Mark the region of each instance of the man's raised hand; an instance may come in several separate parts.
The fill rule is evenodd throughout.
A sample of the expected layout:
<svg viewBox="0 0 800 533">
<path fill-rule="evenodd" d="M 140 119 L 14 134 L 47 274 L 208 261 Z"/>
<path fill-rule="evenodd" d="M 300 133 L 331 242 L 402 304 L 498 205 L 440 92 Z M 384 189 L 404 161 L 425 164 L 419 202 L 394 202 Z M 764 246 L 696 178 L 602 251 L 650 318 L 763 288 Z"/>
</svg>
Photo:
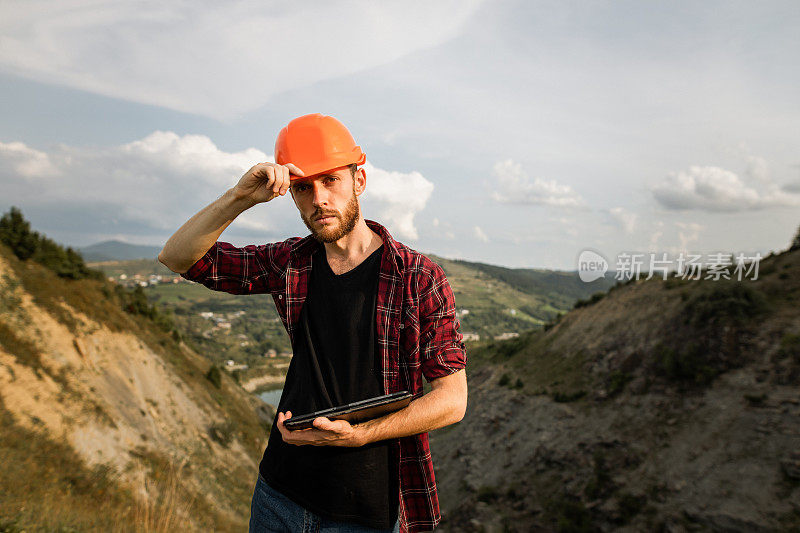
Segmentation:
<svg viewBox="0 0 800 533">
<path fill-rule="evenodd" d="M 304 176 L 302 170 L 290 163 L 280 165 L 273 163 L 265 162 L 256 164 L 244 174 L 232 191 L 235 198 L 246 201 L 253 205 L 260 203 L 267 202 L 280 195 L 285 195 L 290 185 L 290 174 Z"/>
</svg>

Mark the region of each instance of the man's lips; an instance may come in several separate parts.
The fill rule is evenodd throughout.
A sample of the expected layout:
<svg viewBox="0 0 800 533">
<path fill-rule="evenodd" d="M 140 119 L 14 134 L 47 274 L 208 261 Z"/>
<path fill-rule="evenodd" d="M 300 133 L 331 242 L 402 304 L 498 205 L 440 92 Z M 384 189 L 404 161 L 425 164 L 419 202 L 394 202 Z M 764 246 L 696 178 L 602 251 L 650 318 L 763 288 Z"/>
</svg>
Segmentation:
<svg viewBox="0 0 800 533">
<path fill-rule="evenodd" d="M 335 219 L 335 215 L 331 214 L 325 214 L 314 218 L 315 221 L 320 222 L 329 222 Z"/>
</svg>

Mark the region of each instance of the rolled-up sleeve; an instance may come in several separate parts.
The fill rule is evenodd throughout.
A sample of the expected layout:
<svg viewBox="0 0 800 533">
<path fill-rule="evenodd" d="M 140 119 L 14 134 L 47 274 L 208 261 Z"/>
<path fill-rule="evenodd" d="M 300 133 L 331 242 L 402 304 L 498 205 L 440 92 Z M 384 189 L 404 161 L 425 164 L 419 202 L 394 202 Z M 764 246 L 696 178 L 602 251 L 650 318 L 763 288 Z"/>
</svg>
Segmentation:
<svg viewBox="0 0 800 533">
<path fill-rule="evenodd" d="M 284 276 L 289 253 L 289 245 L 288 241 L 258 245 L 249 245 L 242 247 L 237 247 L 225 242 L 218 241 L 194 264 L 181 276 L 185 279 L 199 283 L 213 290 L 236 294 L 255 294 L 276 292 L 282 287 L 281 280 Z"/>
<path fill-rule="evenodd" d="M 419 311 L 420 323 L 420 352 L 422 371 L 427 381 L 439 378 L 465 368 L 466 364 L 466 351 L 462 335 L 459 330 L 460 324 L 456 316 L 455 299 L 451 288 L 441 267 L 432 262 L 422 270 L 419 289 L 420 301 Z"/>
</svg>

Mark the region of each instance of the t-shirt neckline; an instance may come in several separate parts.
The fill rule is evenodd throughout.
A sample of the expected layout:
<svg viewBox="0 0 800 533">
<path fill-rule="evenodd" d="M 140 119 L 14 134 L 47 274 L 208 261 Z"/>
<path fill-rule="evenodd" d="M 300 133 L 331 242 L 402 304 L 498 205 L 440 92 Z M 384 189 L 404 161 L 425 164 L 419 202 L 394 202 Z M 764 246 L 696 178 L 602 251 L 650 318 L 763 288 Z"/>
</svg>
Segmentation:
<svg viewBox="0 0 800 533">
<path fill-rule="evenodd" d="M 324 267 L 329 275 L 336 279 L 346 279 L 350 277 L 350 275 L 356 272 L 372 260 L 374 256 L 384 249 L 384 244 L 382 243 L 379 247 L 357 265 L 351 269 L 341 274 L 334 273 L 327 259 L 327 252 L 324 246 L 321 247 L 321 258 L 324 263 Z"/>
</svg>

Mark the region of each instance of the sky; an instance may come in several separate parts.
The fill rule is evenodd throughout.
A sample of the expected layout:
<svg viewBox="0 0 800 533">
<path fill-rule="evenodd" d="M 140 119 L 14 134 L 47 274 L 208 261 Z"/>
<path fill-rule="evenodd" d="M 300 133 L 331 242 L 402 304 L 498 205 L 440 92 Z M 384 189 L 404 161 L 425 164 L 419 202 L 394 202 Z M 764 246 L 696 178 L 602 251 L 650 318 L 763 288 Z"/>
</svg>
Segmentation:
<svg viewBox="0 0 800 533">
<path fill-rule="evenodd" d="M 365 217 L 383 223 L 396 239 L 424 253 L 514 267 L 574 270 L 579 253 L 590 248 L 613 262 L 621 253 L 768 253 L 786 249 L 800 226 L 800 8 L 799 2 L 699 2 L 363 1 L 287 3 L 243 0 L 228 2 L 175 1 L 5 0 L 0 13 L 0 211 L 17 205 L 36 229 L 67 245 L 83 246 L 109 239 L 160 246 L 188 218 L 223 194 L 254 164 L 271 160 L 277 131 L 296 116 L 318 112 L 341 119 L 367 154 L 367 189 L 360 199 Z M 253 207 L 239 217 L 219 238 L 237 245 L 275 241 L 308 234 L 289 196 Z"/>
</svg>

